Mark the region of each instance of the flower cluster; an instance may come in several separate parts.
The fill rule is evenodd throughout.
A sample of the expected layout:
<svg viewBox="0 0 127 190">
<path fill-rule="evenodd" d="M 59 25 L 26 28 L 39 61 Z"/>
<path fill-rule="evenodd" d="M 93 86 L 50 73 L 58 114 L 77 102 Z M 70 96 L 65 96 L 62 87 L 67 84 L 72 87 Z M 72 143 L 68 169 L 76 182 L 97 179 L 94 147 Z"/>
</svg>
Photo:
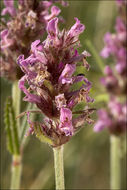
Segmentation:
<svg viewBox="0 0 127 190">
<path fill-rule="evenodd" d="M 127 120 L 126 116 L 127 114 L 127 104 L 125 103 L 121 103 L 118 101 L 113 97 L 114 98 L 111 98 L 108 104 L 108 111 L 104 109 L 100 109 L 98 112 L 99 119 L 95 125 L 94 127 L 94 131 L 97 132 L 103 130 L 104 128 L 108 128 L 109 132 L 113 134 L 118 135 L 122 134 L 126 132 Z"/>
<path fill-rule="evenodd" d="M 25 94 L 24 101 L 27 101 L 36 104 L 40 111 L 44 114 L 45 118 L 44 117 L 43 122 L 37 125 L 41 126 L 41 133 L 47 138 L 51 140 L 53 146 L 59 146 L 67 142 L 79 129 L 86 122 L 91 123 L 90 115 L 94 110 L 88 108 L 88 103 L 94 101 L 89 95 L 91 84 L 88 80 L 84 75 L 75 75 L 76 67 L 83 64 L 88 70 L 89 66 L 86 60 L 86 57 L 91 55 L 85 51 L 79 55 L 77 48 L 80 46 L 79 35 L 84 31 L 85 27 L 77 18 L 75 18 L 76 22 L 68 31 L 64 30 L 60 31 L 58 27 L 58 18 L 54 18 L 48 22 L 47 29 L 48 35 L 45 41 L 44 40 L 41 44 L 40 40 L 34 41 L 31 46 L 31 54 L 28 58 L 24 59 L 24 55 L 19 56 L 18 60 L 18 64 L 22 70 L 26 74 L 19 80 L 19 87 Z M 86 102 L 86 107 L 81 111 L 77 112 L 72 111 L 76 104 L 80 103 L 82 101 Z M 30 125 L 30 129 L 29 133 L 35 132 L 35 127 L 37 124 L 36 122 L 31 122 L 29 118 L 28 119 Z M 73 84 L 77 83 L 81 83 L 79 89 L 73 91 Z M 29 115 L 29 111 L 27 114 Z"/>
<path fill-rule="evenodd" d="M 61 10 L 57 7 L 52 4 L 56 1 L 50 0 L 51 1 L 29 0 L 18 0 L 17 5 L 17 9 L 15 6 L 15 1 L 13 0 L 4 0 L 4 3 L 5 7 L 2 11 L 1 28 L 1 43 L 0 41 L 1 49 L 1 64 L 0 75 L 9 79 L 14 80 L 21 78 L 22 74 L 23 74 L 19 68 L 18 68 L 16 63 L 17 57 L 21 54 L 25 54 L 23 55 L 28 56 L 29 52 L 29 48 L 32 41 L 37 39 L 39 37 L 43 36 L 43 35 L 46 30 L 47 24 L 50 20 L 58 15 L 60 15 L 59 14 Z M 6 20 L 6 15 L 8 15 L 9 20 Z M 64 4 L 63 0 L 62 3 Z"/>
<path fill-rule="evenodd" d="M 118 0 L 117 3 L 120 10 L 120 15 L 121 16 L 116 19 L 116 24 L 115 28 L 117 33 L 113 34 L 107 33 L 104 38 L 105 46 L 101 53 L 102 57 L 106 58 L 112 55 L 114 59 L 116 64 L 115 67 L 111 68 L 110 66 L 106 66 L 104 72 L 106 76 L 105 77 L 101 79 L 102 85 L 103 84 L 109 93 L 110 99 L 108 106 L 107 111 L 103 109 L 98 112 L 99 119 L 95 125 L 94 131 L 98 131 L 102 130 L 106 126 L 112 134 L 118 135 L 125 132 L 126 131 L 127 121 L 126 117 L 127 111 L 126 95 L 127 91 L 127 82 L 126 78 L 127 70 L 126 71 L 127 65 L 127 56 L 126 58 L 127 52 L 126 41 L 127 37 L 126 30 L 126 26 L 125 17 L 123 17 L 125 9 L 126 1 L 122 0 Z"/>
<path fill-rule="evenodd" d="M 104 38 L 104 41 L 106 45 L 102 51 L 101 54 L 102 57 L 106 58 L 110 55 L 114 56 L 114 57 L 116 61 L 116 66 L 115 68 L 117 72 L 121 75 L 126 75 L 126 57 L 127 50 L 126 49 L 126 22 L 123 21 L 122 18 L 118 17 L 116 21 L 116 27 L 115 25 L 116 30 L 116 34 L 113 34 L 107 33 Z"/>
</svg>

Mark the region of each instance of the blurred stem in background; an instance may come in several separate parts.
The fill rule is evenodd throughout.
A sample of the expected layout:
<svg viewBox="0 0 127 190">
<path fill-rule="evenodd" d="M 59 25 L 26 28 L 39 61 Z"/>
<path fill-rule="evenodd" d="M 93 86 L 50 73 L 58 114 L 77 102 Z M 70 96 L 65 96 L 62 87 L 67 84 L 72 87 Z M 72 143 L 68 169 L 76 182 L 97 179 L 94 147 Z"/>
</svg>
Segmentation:
<svg viewBox="0 0 127 190">
<path fill-rule="evenodd" d="M 109 5 L 109 1 L 99 1 L 99 3 L 97 7 L 97 11 L 95 16 L 96 18 L 96 22 L 94 30 L 95 33 L 93 37 L 94 37 L 93 41 L 91 42 L 93 42 L 95 47 L 96 47 L 99 52 L 103 47 L 102 40 L 104 36 L 104 33 L 110 30 L 113 24 L 113 19 L 116 13 L 116 8 L 115 1 L 110 1 L 110 7 Z"/>
<path fill-rule="evenodd" d="M 121 157 L 120 152 L 121 144 L 121 140 L 119 136 L 111 135 L 110 138 L 111 147 L 110 156 L 110 170 L 111 168 L 110 175 L 110 189 L 112 190 L 116 190 L 114 189 L 120 190 L 121 188 Z"/>
<path fill-rule="evenodd" d="M 20 155 L 13 155 L 12 169 L 11 184 L 11 189 L 14 190 L 14 189 L 19 190 L 20 189 L 20 185 L 21 173 L 22 170 L 21 157 Z"/>
<path fill-rule="evenodd" d="M 55 174 L 56 190 L 63 190 L 65 189 L 64 180 L 64 171 L 63 156 L 63 146 L 58 147 L 54 148 L 53 147 L 54 157 L 54 162 Z"/>
<path fill-rule="evenodd" d="M 11 153 L 13 158 L 12 165 L 12 169 L 11 184 L 11 188 L 12 190 L 21 188 L 20 187 L 21 176 L 22 168 L 22 153 L 25 145 L 28 143 L 29 139 L 28 137 L 26 142 L 26 138 L 24 138 L 28 128 L 27 124 L 27 120 L 26 116 L 21 123 L 19 117 L 17 118 L 19 119 L 16 119 L 18 115 L 19 116 L 20 112 L 20 106 L 21 92 L 18 87 L 18 81 L 14 81 L 13 85 L 12 86 L 12 104 L 11 101 L 7 103 L 11 103 L 10 104 L 10 106 L 7 104 L 6 112 L 8 111 L 8 115 L 6 113 L 6 117 L 8 116 L 8 119 L 9 123 L 6 122 L 7 125 L 8 123 L 9 134 L 8 132 L 9 142 L 10 143 L 9 147 L 11 147 Z M 34 106 L 30 104 L 28 104 L 26 110 L 30 110 L 30 108 L 34 108 Z M 12 130 L 10 130 L 11 128 L 10 124 L 11 126 L 12 124 Z M 10 118 L 9 115 L 12 115 Z M 31 118 L 34 118 L 34 114 L 33 117 Z M 11 121 L 12 119 L 12 123 Z"/>
<path fill-rule="evenodd" d="M 21 174 L 22 168 L 22 164 L 20 148 L 20 142 L 19 138 L 20 136 L 19 134 L 20 120 L 15 120 L 15 119 L 14 117 L 15 125 L 16 125 L 15 130 L 12 130 L 12 136 L 15 136 L 15 139 L 17 139 L 18 146 L 18 150 L 16 153 L 15 150 L 13 154 L 12 169 L 11 184 L 11 188 L 12 190 L 16 189 L 19 189 L 20 187 Z M 12 86 L 12 102 L 13 106 L 14 114 L 15 117 L 19 115 L 20 111 L 20 106 L 21 92 L 18 87 L 18 81 L 14 81 L 13 85 Z M 16 146 L 15 143 L 16 145 L 16 140 L 13 141 L 14 145 L 15 146 Z M 13 134 L 14 133 L 16 134 Z"/>
<path fill-rule="evenodd" d="M 100 56 L 99 56 L 97 51 L 94 46 L 90 40 L 86 40 L 85 43 L 88 48 L 89 48 L 90 52 L 95 59 L 96 60 L 96 64 L 97 64 L 99 68 L 102 73 L 104 72 L 104 68 L 105 66 Z"/>
</svg>

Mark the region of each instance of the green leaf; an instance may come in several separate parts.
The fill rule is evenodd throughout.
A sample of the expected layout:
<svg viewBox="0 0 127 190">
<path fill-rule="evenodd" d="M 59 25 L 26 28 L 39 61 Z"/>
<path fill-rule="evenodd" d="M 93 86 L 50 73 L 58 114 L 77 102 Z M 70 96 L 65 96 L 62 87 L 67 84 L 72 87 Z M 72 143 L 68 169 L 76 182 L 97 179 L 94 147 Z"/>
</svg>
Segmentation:
<svg viewBox="0 0 127 190">
<path fill-rule="evenodd" d="M 86 68 L 83 66 L 78 66 L 77 64 L 76 70 L 74 74 L 74 75 L 83 74 L 85 75 L 86 71 Z"/>
<path fill-rule="evenodd" d="M 72 110 L 74 111 L 78 111 L 83 110 L 86 105 L 87 104 L 83 101 L 75 105 L 74 109 Z"/>
<path fill-rule="evenodd" d="M 72 86 L 70 88 L 71 91 L 79 90 L 82 86 L 84 83 L 84 81 L 82 81 L 72 84 Z"/>
<path fill-rule="evenodd" d="M 4 112 L 4 122 L 6 127 L 7 141 L 7 147 L 9 151 L 9 152 L 13 154 L 14 152 L 14 148 L 13 144 L 12 133 L 10 121 L 9 106 L 10 106 L 9 102 L 9 98 L 7 98 Z"/>
<path fill-rule="evenodd" d="M 39 123 L 35 122 L 37 123 L 34 123 L 34 131 L 36 135 L 37 138 L 42 142 L 46 143 L 50 145 L 53 145 L 53 141 L 48 137 L 45 135 L 42 129 L 42 128 Z"/>
</svg>

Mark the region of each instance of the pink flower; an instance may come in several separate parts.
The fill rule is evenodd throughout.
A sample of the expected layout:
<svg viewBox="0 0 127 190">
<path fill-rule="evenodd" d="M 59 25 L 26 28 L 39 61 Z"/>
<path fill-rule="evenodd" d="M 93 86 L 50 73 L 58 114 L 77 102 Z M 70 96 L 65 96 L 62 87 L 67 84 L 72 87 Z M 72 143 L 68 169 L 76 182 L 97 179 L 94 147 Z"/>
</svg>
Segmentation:
<svg viewBox="0 0 127 190">
<path fill-rule="evenodd" d="M 6 18 L 2 18 L 2 25 L 1 37 L 1 41 L 0 43 L 2 51 L 2 57 L 1 61 L 2 67 L 2 72 L 1 76 L 5 77 L 12 80 L 19 79 L 23 74 L 21 70 L 17 67 L 16 60 L 19 55 L 24 54 L 25 57 L 27 57 L 29 53 L 29 49 L 31 42 L 43 36 L 46 31 L 47 25 L 50 20 L 56 16 L 58 16 L 60 12 L 59 8 L 55 6 L 52 6 L 54 2 L 55 1 L 44 1 L 40 0 L 36 2 L 35 0 L 18 0 L 15 8 L 14 0 L 4 0 L 4 3 L 5 7 L 2 12 L 2 16 L 3 15 L 9 14 L 6 21 Z M 33 52 L 39 42 L 37 40 L 35 45 L 35 43 L 34 42 L 32 49 Z M 38 61 L 42 60 L 42 55 L 41 57 L 38 53 L 36 60 L 39 59 L 38 60 Z M 33 62 L 36 59 L 31 59 L 34 57 L 30 57 L 29 61 Z M 10 66 L 8 67 L 6 66 L 7 61 Z M 38 48 L 42 48 L 39 45 Z M 10 72 L 10 67 L 11 69 L 12 72 Z M 51 12 L 50 14 L 50 10 L 51 8 Z M 37 52 L 36 49 L 35 52 Z"/>
<path fill-rule="evenodd" d="M 109 103 L 107 105 L 107 109 L 102 109 L 98 111 L 98 120 L 95 125 L 94 127 L 94 131 L 98 132 L 107 127 L 111 134 L 118 135 L 124 134 L 126 131 L 127 122 L 125 112 L 122 110 L 125 110 L 125 106 L 127 108 L 126 100 L 127 86 L 127 82 L 126 78 L 127 70 L 126 71 L 127 61 L 126 56 L 127 52 L 127 48 L 125 44 L 126 38 L 127 38 L 126 29 L 125 15 L 126 15 L 124 7 L 126 3 L 126 1 L 122 0 L 117 0 L 117 3 L 119 7 L 120 11 L 120 17 L 117 17 L 115 26 L 116 32 L 112 34 L 108 32 L 104 37 L 105 46 L 101 52 L 101 56 L 105 58 L 112 56 L 114 60 L 115 64 L 115 65 L 105 67 L 104 70 L 105 78 L 104 76 L 101 80 L 102 85 L 105 87 L 108 92 L 108 95 L 110 99 Z M 121 102 L 117 101 L 121 99 Z"/>
<path fill-rule="evenodd" d="M 84 100 L 86 104 L 94 101 L 89 95 L 91 84 L 86 77 L 79 76 L 75 76 L 74 73 L 76 69 L 76 63 L 80 61 L 87 69 L 89 64 L 83 64 L 89 54 L 85 51 L 80 55 L 77 51 L 76 46 L 79 47 L 76 43 L 74 43 L 72 38 L 68 36 L 68 31 L 60 31 L 57 25 L 58 23 L 58 18 L 54 18 L 48 23 L 47 27 L 48 35 L 45 41 L 41 43 L 39 39 L 35 41 L 31 44 L 31 55 L 25 59 L 23 55 L 19 56 L 18 60 L 18 64 L 22 70 L 25 74 L 25 77 L 22 78 L 19 83 L 19 88 L 26 94 L 24 100 L 37 104 L 36 105 L 44 115 L 45 119 L 38 125 L 42 125 L 42 132 L 52 140 L 55 147 L 65 143 L 80 129 L 79 122 L 83 124 L 85 122 L 91 123 L 89 116 L 92 112 L 82 110 L 78 120 L 72 119 L 73 109 L 74 106 Z M 82 86 L 76 91 L 71 90 L 72 85 L 81 81 L 83 82 Z M 75 34 L 78 39 L 79 33 L 76 32 Z M 26 88 L 25 83 L 28 85 L 28 89 Z M 70 39 L 67 42 L 66 39 Z M 77 22 L 80 23 L 80 21 Z"/>
</svg>

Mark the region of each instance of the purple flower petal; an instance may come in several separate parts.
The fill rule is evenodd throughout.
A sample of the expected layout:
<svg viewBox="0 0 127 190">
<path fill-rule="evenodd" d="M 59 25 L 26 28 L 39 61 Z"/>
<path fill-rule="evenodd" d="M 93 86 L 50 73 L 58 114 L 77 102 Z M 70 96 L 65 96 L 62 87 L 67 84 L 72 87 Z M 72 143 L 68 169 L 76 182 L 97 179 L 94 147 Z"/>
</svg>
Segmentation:
<svg viewBox="0 0 127 190">
<path fill-rule="evenodd" d="M 68 35 L 70 38 L 78 36 L 78 35 L 84 31 L 85 27 L 84 25 L 79 22 L 81 21 L 77 19 L 79 18 L 75 18 L 76 22 L 71 28 L 68 33 Z"/>
<path fill-rule="evenodd" d="M 50 15 L 46 15 L 45 18 L 45 20 L 49 21 L 50 20 L 55 17 L 58 16 L 61 11 L 57 6 L 52 6 L 51 10 L 51 14 Z"/>
<path fill-rule="evenodd" d="M 63 70 L 63 71 L 60 76 L 59 79 L 59 83 L 65 84 L 68 83 L 72 83 L 72 76 L 75 71 L 76 67 L 76 65 L 74 64 L 66 64 L 64 69 Z"/>
<path fill-rule="evenodd" d="M 105 58 L 109 57 L 110 53 L 110 49 L 108 47 L 104 47 L 100 54 L 103 58 Z"/>
<path fill-rule="evenodd" d="M 99 120 L 94 126 L 94 130 L 95 132 L 99 132 L 103 130 L 106 126 L 106 124 L 101 120 Z"/>
<path fill-rule="evenodd" d="M 39 49 L 36 47 L 40 44 L 40 40 L 38 40 L 34 41 L 31 45 L 31 50 L 34 54 L 35 50 Z"/>
<path fill-rule="evenodd" d="M 0 38 L 1 36 L 1 42 L 0 43 L 1 49 L 5 49 L 12 45 L 13 44 L 13 40 L 8 38 L 9 32 L 6 28 L 5 30 L 1 31 Z"/>
<path fill-rule="evenodd" d="M 52 4 L 52 2 L 48 1 L 43 1 L 40 3 L 42 3 L 44 8 L 49 8 Z"/>
<path fill-rule="evenodd" d="M 7 7 L 13 7 L 14 5 L 14 0 L 4 0 L 4 5 Z"/>
<path fill-rule="evenodd" d="M 39 96 L 29 93 L 29 92 L 26 88 L 24 84 L 25 84 L 26 78 L 26 76 L 24 76 L 20 79 L 19 83 L 19 87 L 26 95 L 26 97 L 24 97 L 24 101 L 27 101 L 32 103 L 36 103 L 40 104 L 41 102 L 41 98 Z"/>
<path fill-rule="evenodd" d="M 104 73 L 107 75 L 112 75 L 113 73 L 111 68 L 109 67 L 111 66 L 106 66 L 104 70 Z"/>
<path fill-rule="evenodd" d="M 60 94 L 57 96 L 55 96 L 55 99 L 56 107 L 59 109 L 63 107 L 66 107 L 66 100 L 64 96 L 64 94 Z"/>
<path fill-rule="evenodd" d="M 60 125 L 59 126 L 60 130 L 64 132 L 66 136 L 72 136 L 73 132 L 72 119 L 72 113 L 70 109 L 66 108 L 61 108 L 60 113 Z"/>
<path fill-rule="evenodd" d="M 16 9 L 14 7 L 14 0 L 4 0 L 4 5 L 7 7 L 3 9 L 2 14 L 3 15 L 7 14 L 8 12 L 11 16 L 15 16 L 16 14 Z"/>
<path fill-rule="evenodd" d="M 57 35 L 58 31 L 57 26 L 58 22 L 58 18 L 56 18 L 52 19 L 52 20 L 48 22 L 47 29 L 47 31 L 49 35 L 51 38 L 55 38 Z"/>
<path fill-rule="evenodd" d="M 112 121 L 110 119 L 107 113 L 104 109 L 100 109 L 98 112 L 98 114 L 99 120 L 95 123 L 94 130 L 96 132 L 98 132 L 102 130 L 106 127 L 110 127 L 112 125 Z"/>
</svg>

